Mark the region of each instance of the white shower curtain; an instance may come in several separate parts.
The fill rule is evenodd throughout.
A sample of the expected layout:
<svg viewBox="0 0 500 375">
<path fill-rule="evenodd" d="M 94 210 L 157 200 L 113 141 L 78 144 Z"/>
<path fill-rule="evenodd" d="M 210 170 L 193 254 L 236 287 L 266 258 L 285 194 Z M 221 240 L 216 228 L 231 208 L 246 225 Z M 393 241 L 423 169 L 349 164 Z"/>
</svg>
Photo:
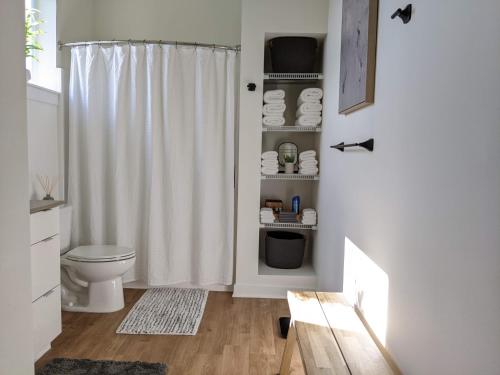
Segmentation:
<svg viewBox="0 0 500 375">
<path fill-rule="evenodd" d="M 135 269 L 125 278 L 145 281 L 150 285 L 165 285 L 175 283 L 232 285 L 233 255 L 234 154 L 236 52 L 208 48 L 147 44 L 105 47 L 93 45 L 72 48 L 69 100 L 69 173 L 68 199 L 73 208 L 72 244 L 116 244 L 134 248 L 137 253 Z"/>
</svg>

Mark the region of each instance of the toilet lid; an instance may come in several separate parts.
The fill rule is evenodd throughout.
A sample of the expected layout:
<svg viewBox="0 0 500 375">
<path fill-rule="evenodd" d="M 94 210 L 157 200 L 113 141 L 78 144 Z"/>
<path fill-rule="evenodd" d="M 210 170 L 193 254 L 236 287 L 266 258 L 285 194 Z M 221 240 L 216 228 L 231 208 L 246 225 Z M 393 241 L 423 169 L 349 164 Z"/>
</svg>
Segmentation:
<svg viewBox="0 0 500 375">
<path fill-rule="evenodd" d="M 80 246 L 72 250 L 65 254 L 65 257 L 70 260 L 77 261 L 105 262 L 129 259 L 135 256 L 135 251 L 129 248 L 111 245 L 94 245 L 92 246 Z"/>
</svg>

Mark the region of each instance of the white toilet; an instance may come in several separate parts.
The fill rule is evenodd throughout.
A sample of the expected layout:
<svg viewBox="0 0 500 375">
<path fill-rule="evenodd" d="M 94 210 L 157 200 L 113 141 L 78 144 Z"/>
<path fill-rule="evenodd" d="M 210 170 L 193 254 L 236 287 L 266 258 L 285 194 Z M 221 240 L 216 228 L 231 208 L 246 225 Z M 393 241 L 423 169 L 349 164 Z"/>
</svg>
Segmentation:
<svg viewBox="0 0 500 375">
<path fill-rule="evenodd" d="M 66 311 L 104 313 L 118 311 L 124 307 L 124 302 L 122 282 L 122 276 L 135 264 L 135 251 L 130 248 L 108 245 L 80 246 L 70 251 L 71 215 L 72 207 L 67 205 L 60 208 L 61 270 L 61 281 L 62 309 Z"/>
</svg>

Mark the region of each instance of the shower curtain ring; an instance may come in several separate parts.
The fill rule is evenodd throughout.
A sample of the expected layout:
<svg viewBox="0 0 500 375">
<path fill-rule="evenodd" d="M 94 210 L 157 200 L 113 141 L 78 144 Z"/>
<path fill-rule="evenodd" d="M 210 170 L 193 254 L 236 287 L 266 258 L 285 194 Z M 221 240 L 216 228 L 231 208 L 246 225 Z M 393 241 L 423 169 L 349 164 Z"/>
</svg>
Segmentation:
<svg viewBox="0 0 500 375">
<path fill-rule="evenodd" d="M 212 52 L 215 52 L 216 46 L 214 43 L 212 46 Z"/>
<path fill-rule="evenodd" d="M 175 41 L 175 47 L 177 51 L 178 45 L 178 41 Z"/>
</svg>

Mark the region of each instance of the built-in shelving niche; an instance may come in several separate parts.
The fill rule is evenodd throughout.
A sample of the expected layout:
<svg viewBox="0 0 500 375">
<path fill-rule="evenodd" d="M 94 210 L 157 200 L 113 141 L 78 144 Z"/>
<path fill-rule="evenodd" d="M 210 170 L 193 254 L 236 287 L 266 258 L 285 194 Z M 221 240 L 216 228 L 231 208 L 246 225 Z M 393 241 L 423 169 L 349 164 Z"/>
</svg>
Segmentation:
<svg viewBox="0 0 500 375">
<path fill-rule="evenodd" d="M 282 89 L 286 91 L 285 100 L 286 108 L 285 115 L 285 126 L 279 127 L 262 127 L 262 152 L 276 149 L 281 142 L 292 142 L 298 145 L 299 152 L 310 149 L 316 149 L 318 161 L 321 131 L 323 124 L 318 127 L 294 127 L 297 107 L 297 98 L 302 90 L 309 87 L 323 87 L 322 58 L 324 35 L 311 35 L 318 39 L 318 47 L 317 63 L 313 72 L 303 72 L 299 74 L 280 74 L 280 72 L 273 72 L 270 57 L 270 52 L 267 44 L 268 40 L 285 34 L 274 34 L 268 33 L 266 37 L 263 80 L 264 92 L 273 89 Z M 315 277 L 315 272 L 312 264 L 315 235 L 318 226 L 289 225 L 279 223 L 270 225 L 260 225 L 259 254 L 259 275 L 265 277 L 276 276 L 283 285 L 289 282 L 296 286 L 302 279 L 305 285 L 310 285 Z M 318 183 L 321 173 L 322 166 L 320 165 L 319 175 L 314 177 L 303 177 L 295 174 L 291 176 L 282 175 L 270 176 L 261 176 L 261 190 L 260 207 L 264 206 L 265 199 L 281 199 L 284 203 L 286 210 L 291 210 L 291 198 L 298 194 L 301 198 L 301 208 L 316 208 Z M 298 269 L 287 270 L 268 267 L 265 263 L 265 235 L 267 230 L 286 230 L 304 234 L 306 238 L 306 248 L 303 266 Z"/>
</svg>

